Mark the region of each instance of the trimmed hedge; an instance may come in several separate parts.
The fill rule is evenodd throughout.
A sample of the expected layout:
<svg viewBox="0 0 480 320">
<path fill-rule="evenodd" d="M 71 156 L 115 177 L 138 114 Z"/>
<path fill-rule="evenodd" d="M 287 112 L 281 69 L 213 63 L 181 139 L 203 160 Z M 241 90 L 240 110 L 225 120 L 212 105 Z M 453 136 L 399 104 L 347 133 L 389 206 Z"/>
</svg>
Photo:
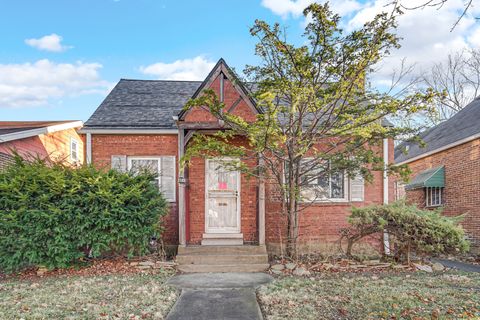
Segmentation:
<svg viewBox="0 0 480 320">
<path fill-rule="evenodd" d="M 72 168 L 59 163 L 48 163 L 39 159 L 29 163 L 16 155 L 15 163 L 0 173 L 0 269 L 6 272 L 10 272 L 37 265 L 53 268 L 67 267 L 78 263 L 87 257 L 98 257 L 105 253 L 133 255 L 145 253 L 148 249 L 149 238 L 161 234 L 161 217 L 167 213 L 167 203 L 152 182 L 152 177 L 146 173 L 135 176 L 129 173 L 122 173 L 114 170 L 102 171 L 90 166 Z"/>
<path fill-rule="evenodd" d="M 468 251 L 469 243 L 465 238 L 464 230 L 459 224 L 463 216 L 451 217 L 443 216 L 440 209 L 436 210 L 420 209 L 416 206 L 407 204 L 402 200 L 388 205 L 376 205 L 359 208 L 353 206 L 352 213 L 348 219 L 351 227 L 342 231 L 342 238 L 347 238 L 347 247 L 346 254 L 351 255 L 352 246 L 364 237 L 387 231 L 391 237 L 391 247 L 393 244 L 393 253 L 398 259 L 405 258 L 409 261 L 412 251 L 419 255 L 454 254 Z"/>
</svg>

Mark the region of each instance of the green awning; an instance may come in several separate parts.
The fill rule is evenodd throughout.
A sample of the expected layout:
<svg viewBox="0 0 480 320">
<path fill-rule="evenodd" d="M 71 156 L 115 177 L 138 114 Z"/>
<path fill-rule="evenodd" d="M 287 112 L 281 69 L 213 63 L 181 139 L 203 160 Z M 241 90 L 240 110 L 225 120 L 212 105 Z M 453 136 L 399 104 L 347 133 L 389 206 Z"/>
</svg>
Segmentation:
<svg viewBox="0 0 480 320">
<path fill-rule="evenodd" d="M 429 169 L 421 172 L 417 175 L 414 178 L 410 183 L 405 186 L 405 190 L 410 190 L 419 188 L 432 187 L 444 187 L 445 183 L 445 170 L 443 165 L 442 167 L 438 167 Z"/>
</svg>

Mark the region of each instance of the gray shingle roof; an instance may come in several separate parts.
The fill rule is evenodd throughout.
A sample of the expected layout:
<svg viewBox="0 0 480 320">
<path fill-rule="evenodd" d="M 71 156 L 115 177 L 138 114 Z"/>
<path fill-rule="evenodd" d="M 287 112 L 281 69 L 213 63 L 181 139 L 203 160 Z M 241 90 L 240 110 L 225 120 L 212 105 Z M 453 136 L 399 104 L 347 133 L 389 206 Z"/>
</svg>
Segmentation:
<svg viewBox="0 0 480 320">
<path fill-rule="evenodd" d="M 177 128 L 172 117 L 178 115 L 188 100 L 195 94 L 202 84 L 203 81 L 141 80 L 121 79 L 84 125 L 85 128 L 153 128 L 166 129 Z M 256 90 L 256 84 L 250 82 L 245 90 Z M 381 121 L 383 125 L 391 125 L 385 118 Z"/>
<path fill-rule="evenodd" d="M 135 80 L 121 79 L 85 124 L 85 127 L 96 128 L 176 128 L 172 116 L 176 116 L 202 83 L 201 81 L 179 81 L 157 80 Z"/>
<path fill-rule="evenodd" d="M 436 126 L 427 130 L 419 135 L 419 136 L 427 145 L 422 149 L 418 143 L 409 142 L 405 142 L 399 145 L 395 149 L 395 162 L 400 163 L 434 150 L 438 149 L 480 133 L 480 97 L 478 97 L 452 117 Z M 408 148 L 407 154 L 402 152 Z"/>
</svg>

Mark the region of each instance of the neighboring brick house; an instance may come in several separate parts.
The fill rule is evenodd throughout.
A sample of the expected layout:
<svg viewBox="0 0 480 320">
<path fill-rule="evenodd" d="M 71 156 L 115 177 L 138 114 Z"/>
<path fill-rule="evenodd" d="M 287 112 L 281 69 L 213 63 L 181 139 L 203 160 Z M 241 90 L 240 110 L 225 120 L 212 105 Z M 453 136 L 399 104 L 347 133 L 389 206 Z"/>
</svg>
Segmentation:
<svg viewBox="0 0 480 320">
<path fill-rule="evenodd" d="M 422 148 L 418 143 L 402 143 L 395 148 L 395 163 L 400 164 L 407 164 L 413 172 L 411 181 L 405 185 L 397 184 L 398 196 L 405 195 L 408 201 L 425 208 L 433 208 L 442 207 L 444 215 L 453 216 L 466 214 L 462 224 L 473 245 L 477 251 L 480 246 L 480 201 L 479 197 L 480 183 L 480 98 L 476 99 L 448 120 L 426 131 L 419 136 L 427 145 Z"/>
<path fill-rule="evenodd" d="M 184 112 L 183 107 L 190 98 L 198 96 L 206 88 L 212 88 L 226 105 L 227 111 L 253 122 L 260 111 L 250 97 L 248 89 L 235 80 L 232 71 L 221 58 L 204 81 L 169 81 L 121 80 L 92 115 L 81 132 L 86 134 L 86 159 L 97 166 L 113 167 L 122 170 L 134 169 L 140 166 L 148 166 L 159 173 L 159 186 L 171 204 L 170 214 L 166 219 L 165 241 L 170 244 L 179 244 L 181 248 L 194 245 L 267 245 L 270 252 L 277 252 L 285 238 L 285 220 L 280 217 L 280 199 L 272 186 L 234 171 L 224 170 L 221 159 L 210 159 L 194 158 L 185 170 L 179 170 L 179 162 L 194 133 L 220 130 L 223 126 L 206 110 L 198 107 Z M 343 173 L 329 184 L 339 192 L 330 198 L 316 203 L 302 212 L 300 222 L 300 251 L 305 252 L 323 252 L 336 246 L 340 229 L 347 225 L 346 219 L 352 205 L 361 206 L 370 204 L 387 202 L 393 198 L 393 183 L 380 172 L 375 172 L 372 184 L 364 184 L 362 179 L 351 180 Z M 393 142 L 385 140 L 383 150 L 378 150 L 393 163 Z M 245 144 L 245 139 L 238 137 L 232 143 Z M 256 160 L 249 160 L 251 166 L 256 165 Z"/>
<path fill-rule="evenodd" d="M 13 153 L 15 152 L 27 159 L 32 159 L 37 157 L 54 161 L 63 161 L 74 164 L 83 163 L 84 157 L 84 150 L 82 138 L 77 131 L 83 125 L 82 121 L 4 121 L 0 123 L 0 169 L 13 162 Z"/>
</svg>

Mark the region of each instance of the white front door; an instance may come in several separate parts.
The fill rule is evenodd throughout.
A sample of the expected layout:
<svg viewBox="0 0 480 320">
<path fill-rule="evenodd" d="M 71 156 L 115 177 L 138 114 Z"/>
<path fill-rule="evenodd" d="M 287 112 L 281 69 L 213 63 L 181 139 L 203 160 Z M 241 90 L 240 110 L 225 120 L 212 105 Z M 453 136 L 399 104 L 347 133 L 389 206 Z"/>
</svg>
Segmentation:
<svg viewBox="0 0 480 320">
<path fill-rule="evenodd" d="M 205 229 L 206 233 L 240 233 L 240 197 L 239 193 L 240 181 L 240 176 L 239 171 L 233 171 L 230 165 L 225 166 L 226 160 L 210 159 L 206 159 L 206 206 Z"/>
</svg>

